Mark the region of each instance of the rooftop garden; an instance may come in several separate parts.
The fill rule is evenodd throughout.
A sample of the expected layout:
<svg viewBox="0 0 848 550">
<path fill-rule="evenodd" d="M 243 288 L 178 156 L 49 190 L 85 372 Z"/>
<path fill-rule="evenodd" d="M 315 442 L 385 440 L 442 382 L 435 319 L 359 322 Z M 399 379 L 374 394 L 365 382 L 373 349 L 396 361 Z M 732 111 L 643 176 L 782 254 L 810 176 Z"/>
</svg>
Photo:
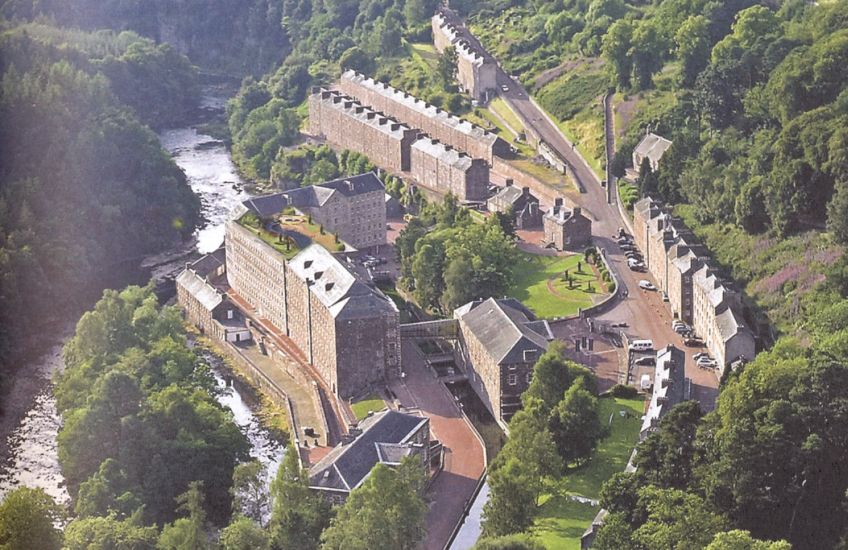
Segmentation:
<svg viewBox="0 0 848 550">
<path fill-rule="evenodd" d="M 282 212 L 275 221 L 264 221 L 252 212 L 245 213 L 238 221 L 239 224 L 250 230 L 287 259 L 291 259 L 299 252 L 311 244 L 316 243 L 331 251 L 343 251 L 345 246 L 336 236 L 325 231 L 322 225 L 315 224 L 309 216 L 297 214 L 292 210 Z"/>
</svg>

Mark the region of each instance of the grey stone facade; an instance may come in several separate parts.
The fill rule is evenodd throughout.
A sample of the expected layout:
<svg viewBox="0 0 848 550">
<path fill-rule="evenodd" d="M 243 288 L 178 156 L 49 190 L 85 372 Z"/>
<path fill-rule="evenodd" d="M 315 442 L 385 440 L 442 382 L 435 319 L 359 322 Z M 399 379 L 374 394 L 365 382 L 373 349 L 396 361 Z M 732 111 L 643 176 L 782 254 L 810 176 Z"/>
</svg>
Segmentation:
<svg viewBox="0 0 848 550">
<path fill-rule="evenodd" d="M 711 354 L 718 361 L 720 373 L 729 364 L 740 358 L 753 359 L 755 352 L 755 340 L 753 332 L 746 326 L 741 314 L 742 304 L 739 292 L 718 277 L 717 271 L 712 265 L 708 250 L 695 239 L 694 235 L 659 202 L 647 197 L 634 204 L 634 241 L 643 252 L 648 269 L 654 277 L 660 290 L 668 293 L 670 306 L 675 317 L 686 321 L 705 342 Z"/>
<path fill-rule="evenodd" d="M 452 194 L 462 202 L 485 201 L 488 193 L 489 175 L 489 167 L 483 159 L 475 159 L 435 140 L 424 137 L 413 142 L 411 149 L 412 162 L 411 173 L 414 180 L 424 186 L 441 194 Z"/>
<path fill-rule="evenodd" d="M 497 64 L 494 58 L 486 52 L 476 50 L 468 39 L 466 30 L 460 19 L 449 9 L 442 7 L 433 15 L 431 23 L 435 49 L 442 54 L 447 47 L 453 46 L 457 54 L 457 71 L 456 78 L 463 90 L 476 100 L 482 102 L 486 101 L 490 95 L 497 90 Z"/>
<path fill-rule="evenodd" d="M 585 247 L 591 243 L 592 231 L 592 221 L 584 215 L 579 207 L 575 207 L 569 210 L 563 206 L 562 198 L 557 198 L 553 207 L 544 215 L 542 220 L 545 242 L 551 244 L 558 250 L 577 250 Z"/>
<path fill-rule="evenodd" d="M 340 239 L 356 248 L 363 248 L 386 244 L 386 223 L 387 213 L 384 186 L 373 172 L 360 174 L 275 194 L 258 197 L 246 201 L 241 205 L 247 210 L 253 212 L 261 218 L 268 218 L 280 214 L 285 207 L 292 207 L 299 212 L 312 216 L 314 223 L 322 225 L 327 231 L 338 235 Z"/>
<path fill-rule="evenodd" d="M 543 215 L 538 198 L 530 192 L 530 187 L 516 188 L 512 180 L 508 179 L 505 186 L 487 201 L 487 211 L 504 213 L 511 211 L 513 215 L 516 229 L 534 229 L 542 226 L 542 219 Z"/>
<path fill-rule="evenodd" d="M 345 94 L 355 98 L 374 109 L 404 122 L 411 127 L 419 129 L 430 137 L 464 152 L 473 158 L 482 158 L 491 166 L 496 155 L 505 156 L 510 154 L 510 145 L 494 134 L 470 122 L 383 83 L 351 70 L 347 70 L 341 77 L 338 88 Z"/>
<path fill-rule="evenodd" d="M 343 398 L 354 397 L 400 372 L 399 313 L 394 303 L 377 290 L 360 281 L 345 265 L 323 247 L 314 244 L 301 251 L 288 262 L 274 249 L 235 221 L 229 221 L 226 226 L 227 274 L 230 287 L 244 300 L 256 308 L 256 315 L 267 320 L 294 342 L 320 374 L 332 391 Z"/>
<path fill-rule="evenodd" d="M 520 396 L 527 388 L 531 380 L 534 364 L 547 348 L 553 336 L 546 321 L 537 321 L 529 310 L 515 299 L 490 299 L 472 302 L 455 310 L 453 317 L 459 321 L 458 364 L 466 374 L 472 387 L 497 421 L 505 426 L 516 411 L 520 409 Z"/>
</svg>

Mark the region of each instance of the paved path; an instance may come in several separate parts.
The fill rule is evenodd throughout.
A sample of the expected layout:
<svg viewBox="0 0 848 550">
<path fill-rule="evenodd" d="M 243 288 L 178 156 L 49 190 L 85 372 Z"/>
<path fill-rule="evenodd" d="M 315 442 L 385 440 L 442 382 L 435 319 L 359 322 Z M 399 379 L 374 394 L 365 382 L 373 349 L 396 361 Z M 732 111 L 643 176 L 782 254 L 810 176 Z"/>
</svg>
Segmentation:
<svg viewBox="0 0 848 550">
<path fill-rule="evenodd" d="M 463 517 L 467 503 L 471 498 L 478 482 L 485 469 L 484 449 L 480 440 L 462 415 L 454 399 L 442 383 L 435 378 L 426 366 L 423 358 L 414 343 L 407 341 L 402 343 L 402 358 L 406 379 L 393 381 L 390 387 L 404 407 L 417 410 L 429 417 L 432 436 L 442 442 L 445 448 L 445 467 L 431 485 L 428 494 L 431 503 L 427 518 L 428 533 L 424 543 L 425 550 L 442 550 L 459 520 Z"/>
</svg>

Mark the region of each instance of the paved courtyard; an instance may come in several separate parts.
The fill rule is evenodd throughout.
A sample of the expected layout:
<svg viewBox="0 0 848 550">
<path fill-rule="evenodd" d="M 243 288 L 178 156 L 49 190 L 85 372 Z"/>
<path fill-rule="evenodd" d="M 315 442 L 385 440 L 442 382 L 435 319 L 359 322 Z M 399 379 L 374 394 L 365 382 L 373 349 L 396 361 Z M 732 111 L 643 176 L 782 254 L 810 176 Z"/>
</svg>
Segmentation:
<svg viewBox="0 0 848 550">
<path fill-rule="evenodd" d="M 441 382 L 437 380 L 427 368 L 423 358 L 415 344 L 405 340 L 402 344 L 403 366 L 406 377 L 402 380 L 393 381 L 390 386 L 403 407 L 417 410 L 430 418 L 432 436 L 442 442 L 445 448 L 445 465 L 443 470 L 433 482 L 428 492 L 430 507 L 427 517 L 428 534 L 424 544 L 425 550 L 441 550 L 447 542 L 454 528 L 463 515 L 466 507 L 485 468 L 485 462 L 483 445 L 461 413 L 454 399 Z"/>
</svg>

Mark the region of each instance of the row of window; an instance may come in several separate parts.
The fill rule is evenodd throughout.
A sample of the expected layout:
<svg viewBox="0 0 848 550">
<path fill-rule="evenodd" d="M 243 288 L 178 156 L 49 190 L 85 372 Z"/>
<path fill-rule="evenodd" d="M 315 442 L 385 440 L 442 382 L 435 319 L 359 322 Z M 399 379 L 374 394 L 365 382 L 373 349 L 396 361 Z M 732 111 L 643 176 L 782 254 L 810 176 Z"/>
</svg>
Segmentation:
<svg viewBox="0 0 848 550">
<path fill-rule="evenodd" d="M 517 385 L 518 381 L 518 374 L 507 374 L 507 381 L 508 385 L 513 386 Z M 528 385 L 530 383 L 532 376 L 532 372 L 525 373 L 525 381 Z"/>
</svg>

